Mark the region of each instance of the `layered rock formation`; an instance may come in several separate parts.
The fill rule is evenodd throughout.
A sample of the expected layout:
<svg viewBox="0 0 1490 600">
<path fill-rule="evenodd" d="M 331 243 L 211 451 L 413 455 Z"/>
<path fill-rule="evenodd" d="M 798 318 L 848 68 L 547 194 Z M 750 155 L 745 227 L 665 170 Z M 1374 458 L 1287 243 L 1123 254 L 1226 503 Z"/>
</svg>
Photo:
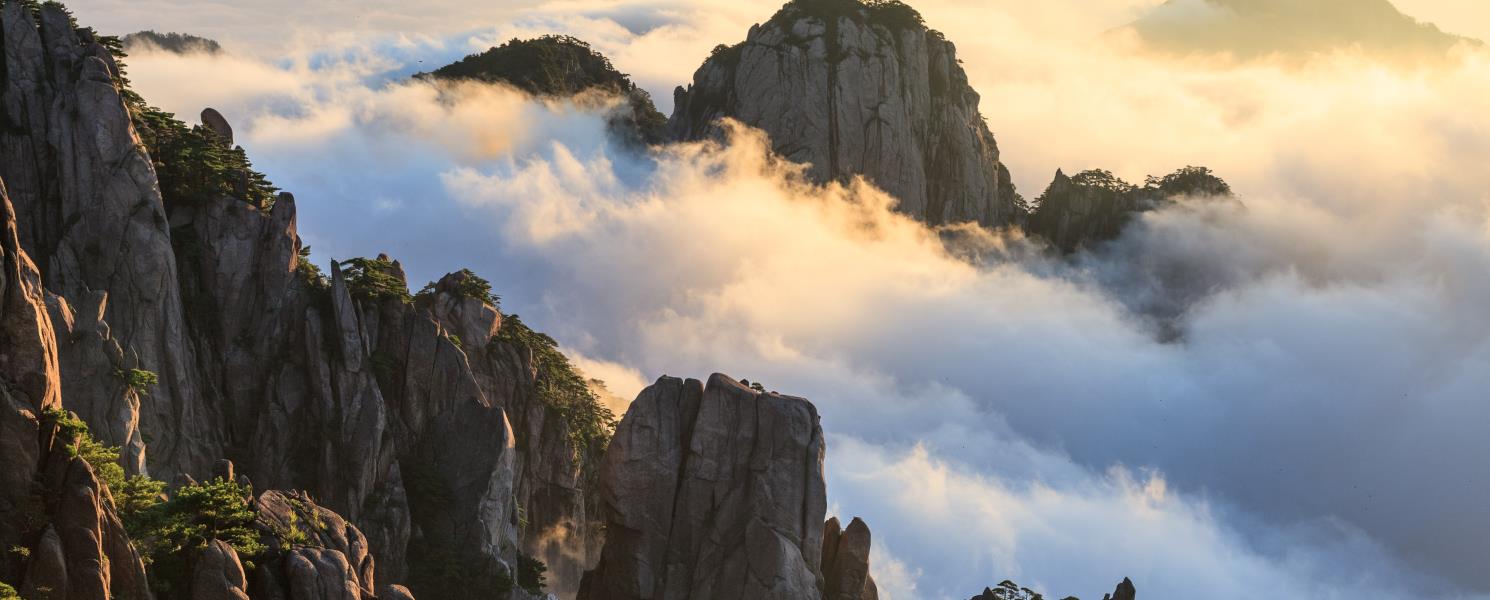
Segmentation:
<svg viewBox="0 0 1490 600">
<path fill-rule="evenodd" d="M 694 75 L 692 84 L 675 92 L 675 108 L 668 127 L 677 140 L 696 140 L 718 135 L 718 120 L 729 117 L 767 132 L 778 155 L 811 166 L 807 173 L 818 182 L 843 181 L 861 175 L 899 199 L 899 210 L 933 225 L 970 222 L 993 227 L 1019 224 L 1024 214 L 1023 202 L 1016 193 L 993 136 L 979 112 L 979 96 L 969 85 L 952 43 L 923 24 L 918 13 L 899 3 L 864 4 L 856 0 L 792 0 L 767 23 L 752 27 L 744 43 L 718 48 Z"/>
<path fill-rule="evenodd" d="M 752 390 L 734 379 L 716 373 L 707 383 L 664 377 L 641 393 L 623 418 L 602 463 L 601 494 L 607 534 L 599 565 L 586 575 L 579 594 L 581 600 L 662 600 L 874 598 L 873 584 L 868 581 L 868 530 L 857 519 L 847 535 L 836 535 L 836 522 L 822 525 L 826 505 L 823 472 L 824 444 L 816 408 L 806 400 Z M 825 550 L 824 529 L 835 535 Z"/>
<path fill-rule="evenodd" d="M 1103 170 L 1085 171 L 1071 178 L 1058 170 L 1053 181 L 1039 200 L 1026 228 L 1029 233 L 1040 236 L 1060 251 L 1068 253 L 1118 237 L 1126 226 L 1141 213 L 1170 205 L 1178 200 L 1232 198 L 1231 188 L 1207 169 L 1199 167 L 1187 167 L 1161 178 L 1151 176 L 1143 187 L 1130 184 Z"/>
<path fill-rule="evenodd" d="M 635 85 L 627 75 L 616 70 L 609 60 L 582 41 L 569 36 L 550 35 L 527 40 L 517 39 L 419 76 L 435 80 L 469 80 L 507 84 L 539 97 L 571 98 L 590 92 L 625 98 L 625 106 L 609 117 L 610 130 L 622 140 L 637 146 L 656 145 L 666 141 L 667 118 L 657 110 L 649 93 Z"/>
</svg>

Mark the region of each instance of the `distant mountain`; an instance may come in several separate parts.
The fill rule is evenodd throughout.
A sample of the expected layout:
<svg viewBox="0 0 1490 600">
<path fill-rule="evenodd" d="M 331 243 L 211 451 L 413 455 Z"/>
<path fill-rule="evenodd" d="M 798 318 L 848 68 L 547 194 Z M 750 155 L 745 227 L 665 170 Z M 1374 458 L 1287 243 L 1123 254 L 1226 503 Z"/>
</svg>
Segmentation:
<svg viewBox="0 0 1490 600">
<path fill-rule="evenodd" d="M 146 30 L 122 36 L 121 40 L 127 52 L 137 52 L 155 49 L 181 54 L 199 53 L 216 54 L 223 52 L 221 45 L 215 40 L 190 34 L 171 32 L 163 33 L 150 30 Z"/>
<path fill-rule="evenodd" d="M 444 80 L 469 80 L 506 83 L 537 96 L 569 97 L 590 90 L 598 90 L 623 96 L 627 99 L 630 110 L 625 114 L 616 114 L 610 122 L 612 130 L 627 141 L 652 145 L 662 143 L 666 137 L 666 117 L 657 110 L 650 95 L 631 81 L 628 75 L 618 71 L 606 57 L 592 49 L 586 42 L 569 36 L 550 35 L 527 40 L 514 39 L 504 44 L 416 77 Z"/>
<path fill-rule="evenodd" d="M 1394 61 L 1416 61 L 1443 57 L 1457 44 L 1479 42 L 1444 32 L 1434 25 L 1420 22 L 1401 12 L 1388 0 L 1169 0 L 1125 28 L 1135 32 L 1147 47 L 1161 52 L 1179 54 L 1228 54 L 1244 60 L 1273 55 L 1302 56 L 1358 48 L 1373 56 Z"/>
</svg>

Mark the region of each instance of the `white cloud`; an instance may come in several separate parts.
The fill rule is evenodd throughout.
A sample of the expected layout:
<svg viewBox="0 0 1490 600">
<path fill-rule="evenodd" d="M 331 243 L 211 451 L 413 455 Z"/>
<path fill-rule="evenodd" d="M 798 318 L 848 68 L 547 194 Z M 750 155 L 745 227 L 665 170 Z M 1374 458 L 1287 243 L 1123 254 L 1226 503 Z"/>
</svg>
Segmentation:
<svg viewBox="0 0 1490 600">
<path fill-rule="evenodd" d="M 633 156 L 606 143 L 600 106 L 538 103 L 502 88 L 384 83 L 490 40 L 574 24 L 656 92 L 683 82 L 713 43 L 734 41 L 772 9 L 767 2 L 713 15 L 684 1 L 551 5 L 487 27 L 467 22 L 446 39 L 400 38 L 290 52 L 286 60 L 131 57 L 131 74 L 147 98 L 189 116 L 206 103 L 225 110 L 260 169 L 300 198 L 301 230 L 320 259 L 387 252 L 403 260 L 418 283 L 466 265 L 493 279 L 507 306 L 560 339 L 586 370 L 627 395 L 660 373 L 697 377 L 719 369 L 817 402 L 831 435 L 831 494 L 844 514 L 865 516 L 874 530 L 881 583 L 897 598 L 965 597 L 1008 576 L 1058 594 L 1100 594 L 1127 574 L 1147 598 L 1221 597 L 1262 588 L 1282 597 L 1453 595 L 1410 572 L 1438 573 L 1483 596 L 1490 588 L 1476 559 L 1484 555 L 1487 439 L 1490 273 L 1490 118 L 1466 106 L 1490 93 L 1490 57 L 1468 54 L 1458 67 L 1403 73 L 1343 55 L 1301 68 L 1146 62 L 1091 39 L 1143 5 L 1130 2 L 946 2 L 917 3 L 958 45 L 1008 160 L 1028 197 L 1036 195 L 1055 168 L 1107 167 L 1131 179 L 1192 163 L 1213 166 L 1243 194 L 1246 208 L 1216 206 L 1152 214 L 1112 247 L 1070 263 L 1033 258 L 973 265 L 948 255 L 935 234 L 886 210 L 893 200 L 866 186 L 813 188 L 764 155 L 760 137 L 743 131 L 733 144 L 680 146 L 657 156 Z M 1181 343 L 1156 342 L 1155 319 L 1178 319 Z"/>
</svg>

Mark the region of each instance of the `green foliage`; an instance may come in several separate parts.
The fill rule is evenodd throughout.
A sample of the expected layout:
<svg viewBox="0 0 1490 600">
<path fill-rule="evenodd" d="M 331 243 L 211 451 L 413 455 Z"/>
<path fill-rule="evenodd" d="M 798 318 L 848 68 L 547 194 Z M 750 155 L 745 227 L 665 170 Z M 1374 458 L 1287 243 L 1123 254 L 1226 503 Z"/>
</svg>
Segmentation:
<svg viewBox="0 0 1490 600">
<path fill-rule="evenodd" d="M 220 540 L 231 546 L 243 560 L 259 557 L 266 549 L 255 526 L 256 514 L 249 504 L 252 489 L 220 477 L 208 482 L 184 486 L 176 490 L 169 500 L 138 516 L 138 522 L 131 533 L 143 557 L 151 567 L 151 585 L 157 592 L 166 594 L 186 584 L 190 561 L 213 540 Z"/>
<path fill-rule="evenodd" d="M 992 594 L 992 598 L 999 600 L 1043 600 L 1043 595 L 1028 588 L 1024 588 L 1009 580 L 1005 580 L 996 587 L 991 590 Z"/>
<path fill-rule="evenodd" d="M 635 87 L 627 75 L 616 70 L 608 58 L 591 48 L 588 43 L 568 35 L 546 35 L 529 40 L 513 39 L 502 45 L 468 57 L 422 76 L 453 80 L 474 80 L 506 83 L 536 95 L 571 95 L 590 88 L 598 87 L 621 93 L 633 91 Z"/>
<path fill-rule="evenodd" d="M 214 40 L 190 34 L 171 32 L 162 33 L 151 30 L 145 30 L 126 35 L 123 39 L 124 45 L 130 45 L 143 44 L 178 53 L 201 52 L 211 54 L 216 54 L 222 51 L 220 44 Z"/>
<path fill-rule="evenodd" d="M 792 0 L 771 20 L 777 24 L 803 16 L 812 17 L 828 21 L 843 17 L 858 20 L 861 15 L 867 16 L 870 23 L 884 26 L 891 29 L 924 28 L 924 20 L 921 14 L 907 4 L 899 0 Z"/>
<path fill-rule="evenodd" d="M 118 515 L 131 537 L 138 539 L 150 531 L 146 524 L 154 519 L 165 484 L 144 476 L 127 477 L 119 462 L 120 448 L 106 446 L 93 438 L 86 423 L 65 411 L 55 409 L 47 411 L 46 416 L 58 425 L 62 436 L 72 440 L 71 453 L 87 462 L 93 470 L 96 478 L 109 489 Z"/>
<path fill-rule="evenodd" d="M 898 0 L 866 0 L 865 4 L 870 10 L 871 22 L 883 25 L 892 29 L 913 28 L 923 28 L 925 24 L 924 19 L 920 13 L 908 5 Z"/>
<path fill-rule="evenodd" d="M 189 127 L 172 114 L 147 105 L 137 95 L 132 95 L 135 100 L 130 106 L 135 125 L 154 163 L 164 199 L 168 205 L 188 204 L 212 201 L 224 197 L 233 197 L 252 205 L 266 209 L 271 208 L 278 191 L 263 174 L 254 170 L 242 147 L 228 147 L 213 131 L 201 126 Z"/>
<path fill-rule="evenodd" d="M 131 89 L 124 60 L 127 56 L 120 38 L 112 36 L 95 36 L 115 57 L 119 73 L 116 83 L 129 110 L 133 124 L 153 163 L 164 201 L 170 206 L 213 201 L 225 197 L 232 197 L 265 210 L 271 208 L 279 190 L 262 174 L 254 170 L 242 147 L 228 147 L 213 131 L 201 126 L 188 126 L 172 114 L 150 105 L 137 93 Z"/>
<path fill-rule="evenodd" d="M 86 423 L 68 412 L 58 409 L 48 410 L 46 415 L 57 424 L 63 437 L 73 440 L 69 450 L 72 456 L 81 458 L 91 466 L 97 479 L 112 490 L 122 489 L 125 482 L 125 472 L 119 463 L 120 455 L 119 448 L 106 446 L 93 438 Z"/>
<path fill-rule="evenodd" d="M 115 377 L 121 380 L 130 388 L 141 393 L 147 392 L 149 387 L 157 385 L 159 381 L 158 375 L 151 371 L 139 369 L 129 369 L 117 368 L 114 372 Z"/>
<path fill-rule="evenodd" d="M 455 600 L 505 600 L 517 584 L 511 574 L 503 572 L 491 573 L 487 568 L 486 560 L 473 553 L 442 546 L 431 547 L 419 542 L 413 542 L 410 549 L 409 586 L 416 597 Z"/>
<path fill-rule="evenodd" d="M 530 594 L 537 595 L 542 595 L 546 587 L 546 578 L 547 566 L 541 560 L 531 557 L 523 553 L 518 554 L 517 584 Z"/>
<path fill-rule="evenodd" d="M 21 599 L 15 588 L 3 582 L 0 582 L 0 600 L 21 600 Z"/>
<path fill-rule="evenodd" d="M 495 294 L 491 283 L 468 268 L 464 268 L 458 272 L 457 285 L 452 292 L 459 297 L 477 299 L 495 308 L 500 308 L 501 297 Z M 437 287 L 437 283 L 431 281 L 415 295 L 416 300 L 432 297 Z"/>
<path fill-rule="evenodd" d="M 1161 178 L 1152 176 L 1146 178 L 1145 189 L 1157 192 L 1166 197 L 1191 195 L 1192 196 L 1231 196 L 1233 192 L 1229 185 L 1213 173 L 1209 168 L 1198 166 L 1187 166 Z"/>
<path fill-rule="evenodd" d="M 311 246 L 304 246 L 298 251 L 296 271 L 309 290 L 316 291 L 330 291 L 330 282 L 318 266 L 311 261 Z"/>
<path fill-rule="evenodd" d="M 577 371 L 559 349 L 555 340 L 526 326 L 516 314 L 505 316 L 494 342 L 501 342 L 530 351 L 537 373 L 536 386 L 540 401 L 560 415 L 568 425 L 571 448 L 577 456 L 589 451 L 598 454 L 608 442 L 616 423 L 616 417 L 591 388 L 588 381 Z"/>
<path fill-rule="evenodd" d="M 375 259 L 361 258 L 354 258 L 340 263 L 340 267 L 347 284 L 349 292 L 354 299 L 370 302 L 389 300 L 395 300 L 406 303 L 412 302 L 412 298 L 403 279 L 398 275 L 399 269 L 388 259 L 381 257 Z"/>
<path fill-rule="evenodd" d="M 1119 194 L 1124 194 L 1134 191 L 1136 187 L 1106 170 L 1096 169 L 1082 172 L 1070 178 L 1073 184 L 1080 187 Z"/>
<path fill-rule="evenodd" d="M 458 349 L 463 349 L 463 345 L 461 340 L 457 334 L 451 333 L 447 333 L 447 339 Z"/>
</svg>

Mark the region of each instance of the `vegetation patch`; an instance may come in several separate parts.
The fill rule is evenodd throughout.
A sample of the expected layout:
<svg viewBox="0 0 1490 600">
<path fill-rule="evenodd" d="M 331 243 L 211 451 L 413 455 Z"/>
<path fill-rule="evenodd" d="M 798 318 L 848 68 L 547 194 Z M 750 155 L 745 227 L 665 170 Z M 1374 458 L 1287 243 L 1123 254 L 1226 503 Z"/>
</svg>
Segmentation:
<svg viewBox="0 0 1490 600">
<path fill-rule="evenodd" d="M 557 342 L 547 335 L 531 330 L 516 314 L 505 316 L 493 343 L 505 343 L 530 351 L 537 374 L 535 385 L 540 401 L 564 420 L 568 428 L 570 445 L 577 457 L 587 452 L 601 453 L 608 442 L 616 424 L 616 417 L 591 388 L 587 379 L 580 374 L 558 348 Z"/>
<path fill-rule="evenodd" d="M 355 258 L 339 263 L 350 294 L 355 299 L 370 302 L 379 302 L 385 300 L 394 300 L 405 303 L 413 302 L 405 281 L 398 275 L 399 270 L 389 259 L 381 258 Z"/>
<path fill-rule="evenodd" d="M 129 388 L 141 393 L 147 392 L 149 387 L 157 385 L 159 381 L 158 375 L 154 372 L 140 369 L 127 369 L 119 368 L 114 371 L 114 376 L 124 382 Z"/>
</svg>

